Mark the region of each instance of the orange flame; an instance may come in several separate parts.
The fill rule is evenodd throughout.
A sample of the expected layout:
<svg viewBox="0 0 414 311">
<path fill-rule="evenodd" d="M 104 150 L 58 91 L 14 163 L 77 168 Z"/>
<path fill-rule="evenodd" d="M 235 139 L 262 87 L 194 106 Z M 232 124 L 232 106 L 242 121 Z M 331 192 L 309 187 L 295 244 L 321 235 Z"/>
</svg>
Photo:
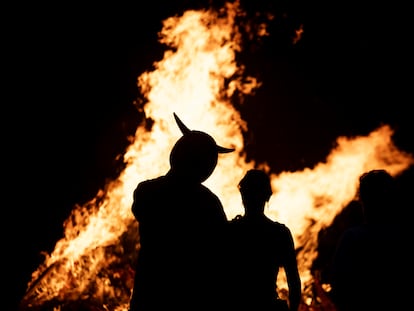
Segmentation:
<svg viewBox="0 0 414 311">
<path fill-rule="evenodd" d="M 45 254 L 45 261 L 33 274 L 22 304 L 27 308 L 53 304 L 55 310 L 72 301 L 86 301 L 101 306 L 102 310 L 127 310 L 133 277 L 132 263 L 139 244 L 136 224 L 130 210 L 133 192 L 138 182 L 163 174 L 169 169 L 168 155 L 174 143 L 181 135 L 174 121 L 173 112 L 177 114 L 189 128 L 206 131 L 212 135 L 220 146 L 233 147 L 237 150 L 219 159 L 217 169 L 205 184 L 221 197 L 228 219 L 242 212 L 242 205 L 236 185 L 246 170 L 255 166 L 269 167 L 267 163 L 247 162 L 243 155 L 244 146 L 242 132 L 247 130 L 247 126 L 229 100 L 236 90 L 247 95 L 261 85 L 254 77 L 239 79 L 243 73 L 235 61 L 235 53 L 240 50 L 240 35 L 234 19 L 241 13 L 237 2 L 224 6 L 220 13 L 211 10 L 187 11 L 181 16 L 165 19 L 160 35 L 160 42 L 170 47 L 161 61 L 154 63 L 154 70 L 138 76 L 138 85 L 147 102 L 142 107 L 147 118 L 154 120 L 150 131 L 143 125 L 138 127 L 134 137 L 124 156 L 126 167 L 120 174 L 117 180 L 111 181 L 87 205 L 75 207 L 70 217 L 64 223 L 64 237 L 57 242 L 52 254 Z M 285 224 L 292 230 L 297 248 L 301 250 L 298 256 L 301 277 L 304 284 L 311 281 L 310 266 L 316 257 L 317 235 L 321 228 L 329 225 L 335 216 L 355 196 L 358 177 L 362 172 L 375 168 L 385 168 L 395 176 L 414 163 L 414 157 L 397 149 L 391 139 L 393 132 L 389 126 L 385 125 L 365 136 L 337 138 L 337 145 L 323 162 L 299 172 L 284 172 L 272 176 L 272 186 L 276 190 L 269 203 L 268 216 Z"/>
</svg>

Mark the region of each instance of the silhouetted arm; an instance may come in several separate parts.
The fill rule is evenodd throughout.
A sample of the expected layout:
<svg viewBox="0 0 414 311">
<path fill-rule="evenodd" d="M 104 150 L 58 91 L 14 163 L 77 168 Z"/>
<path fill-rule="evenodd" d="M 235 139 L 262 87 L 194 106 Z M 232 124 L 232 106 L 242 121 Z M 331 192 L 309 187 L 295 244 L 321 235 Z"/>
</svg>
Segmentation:
<svg viewBox="0 0 414 311">
<path fill-rule="evenodd" d="M 301 287 L 301 282 L 297 262 L 294 244 L 293 238 L 290 230 L 286 227 L 287 250 L 287 254 L 286 259 L 284 264 L 284 268 L 286 275 L 287 279 L 288 287 L 289 306 L 291 311 L 298 311 L 301 300 L 301 296 L 302 292 Z"/>
</svg>

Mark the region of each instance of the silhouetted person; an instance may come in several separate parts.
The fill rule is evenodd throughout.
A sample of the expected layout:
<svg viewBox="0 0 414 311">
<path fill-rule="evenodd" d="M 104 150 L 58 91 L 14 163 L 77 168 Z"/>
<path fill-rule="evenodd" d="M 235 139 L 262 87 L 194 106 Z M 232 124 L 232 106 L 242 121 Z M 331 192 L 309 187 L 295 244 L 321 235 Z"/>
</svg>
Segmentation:
<svg viewBox="0 0 414 311">
<path fill-rule="evenodd" d="M 164 176 L 140 182 L 134 192 L 132 210 L 138 222 L 140 245 L 134 288 L 130 303 L 130 311 L 195 310 L 218 310 L 222 301 L 221 291 L 224 284 L 219 278 L 224 278 L 223 273 L 225 264 L 220 243 L 223 241 L 223 231 L 228 222 L 221 202 L 215 194 L 202 184 L 213 172 L 216 166 L 219 153 L 226 153 L 234 150 L 218 146 L 212 136 L 200 131 L 189 130 L 174 113 L 177 123 L 183 135 L 175 144 L 170 154 L 170 169 Z"/>
<path fill-rule="evenodd" d="M 265 206 L 272 194 L 270 179 L 264 170 L 253 169 L 248 171 L 239 183 L 239 187 L 245 212 L 243 216 L 239 215 L 230 221 L 229 228 L 229 245 L 231 253 L 231 264 L 232 268 L 230 274 L 233 279 L 231 290 L 232 300 L 234 304 L 234 310 L 274 311 L 285 310 L 278 308 L 279 302 L 284 302 L 287 306 L 286 301 L 278 300 L 277 279 L 280 268 L 284 269 L 287 277 L 289 310 L 297 311 L 301 300 L 301 282 L 298 270 L 296 255 L 292 234 L 286 225 L 272 220 L 264 214 Z"/>
<path fill-rule="evenodd" d="M 406 252 L 401 229 L 395 213 L 398 209 L 395 195 L 396 191 L 394 178 L 385 170 L 380 169 L 370 171 L 361 175 L 359 181 L 359 199 L 362 205 L 364 218 L 364 223 L 358 226 L 354 226 L 346 230 L 339 241 L 333 262 L 331 296 L 339 311 L 380 310 L 408 310 L 406 287 L 408 282 L 412 282 L 410 278 L 405 279 L 410 268 L 406 264 Z"/>
<path fill-rule="evenodd" d="M 315 279 L 317 278 L 320 284 L 330 283 L 330 277 L 332 266 L 332 259 L 339 241 L 344 231 L 353 226 L 359 225 L 363 223 L 363 215 L 361 203 L 359 200 L 353 200 L 343 208 L 340 213 L 335 216 L 330 226 L 321 229 L 318 234 L 317 245 L 316 252 L 317 250 L 317 256 L 312 264 L 311 272 Z"/>
</svg>

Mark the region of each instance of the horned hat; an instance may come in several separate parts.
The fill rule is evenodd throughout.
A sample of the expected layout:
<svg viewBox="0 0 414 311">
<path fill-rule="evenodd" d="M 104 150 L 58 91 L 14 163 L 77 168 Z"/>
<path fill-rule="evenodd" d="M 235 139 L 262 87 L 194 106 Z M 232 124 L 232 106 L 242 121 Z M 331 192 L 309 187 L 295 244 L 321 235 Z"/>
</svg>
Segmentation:
<svg viewBox="0 0 414 311">
<path fill-rule="evenodd" d="M 175 120 L 179 128 L 183 135 L 175 144 L 170 154 L 170 161 L 171 169 L 181 175 L 185 176 L 191 180 L 201 182 L 207 179 L 213 172 L 217 164 L 218 154 L 223 153 L 228 153 L 235 150 L 232 148 L 227 148 L 217 145 L 213 137 L 203 131 L 191 130 L 182 122 L 178 116 L 174 113 Z"/>
</svg>

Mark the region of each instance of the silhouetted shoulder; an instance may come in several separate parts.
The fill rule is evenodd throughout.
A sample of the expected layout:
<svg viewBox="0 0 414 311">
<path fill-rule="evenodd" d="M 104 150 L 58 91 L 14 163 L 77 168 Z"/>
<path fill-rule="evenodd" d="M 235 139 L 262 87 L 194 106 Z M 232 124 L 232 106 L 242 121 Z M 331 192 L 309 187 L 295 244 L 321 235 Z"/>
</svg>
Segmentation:
<svg viewBox="0 0 414 311">
<path fill-rule="evenodd" d="M 278 234 L 283 235 L 291 235 L 290 229 L 284 224 L 276 221 L 274 221 L 266 217 L 261 218 L 260 222 L 253 221 L 242 215 L 237 215 L 229 221 L 230 225 L 236 227 L 240 226 L 241 227 L 245 226 L 250 227 L 258 227 L 259 230 L 265 230 L 269 231 L 269 230 L 273 231 Z"/>
<path fill-rule="evenodd" d="M 153 201 L 154 196 L 159 196 L 159 191 L 163 191 L 162 188 L 166 186 L 165 176 L 161 176 L 153 179 L 144 180 L 138 184 L 133 193 L 133 198 L 132 211 L 135 217 L 141 218 L 142 207 L 149 203 L 148 200 Z"/>
</svg>

